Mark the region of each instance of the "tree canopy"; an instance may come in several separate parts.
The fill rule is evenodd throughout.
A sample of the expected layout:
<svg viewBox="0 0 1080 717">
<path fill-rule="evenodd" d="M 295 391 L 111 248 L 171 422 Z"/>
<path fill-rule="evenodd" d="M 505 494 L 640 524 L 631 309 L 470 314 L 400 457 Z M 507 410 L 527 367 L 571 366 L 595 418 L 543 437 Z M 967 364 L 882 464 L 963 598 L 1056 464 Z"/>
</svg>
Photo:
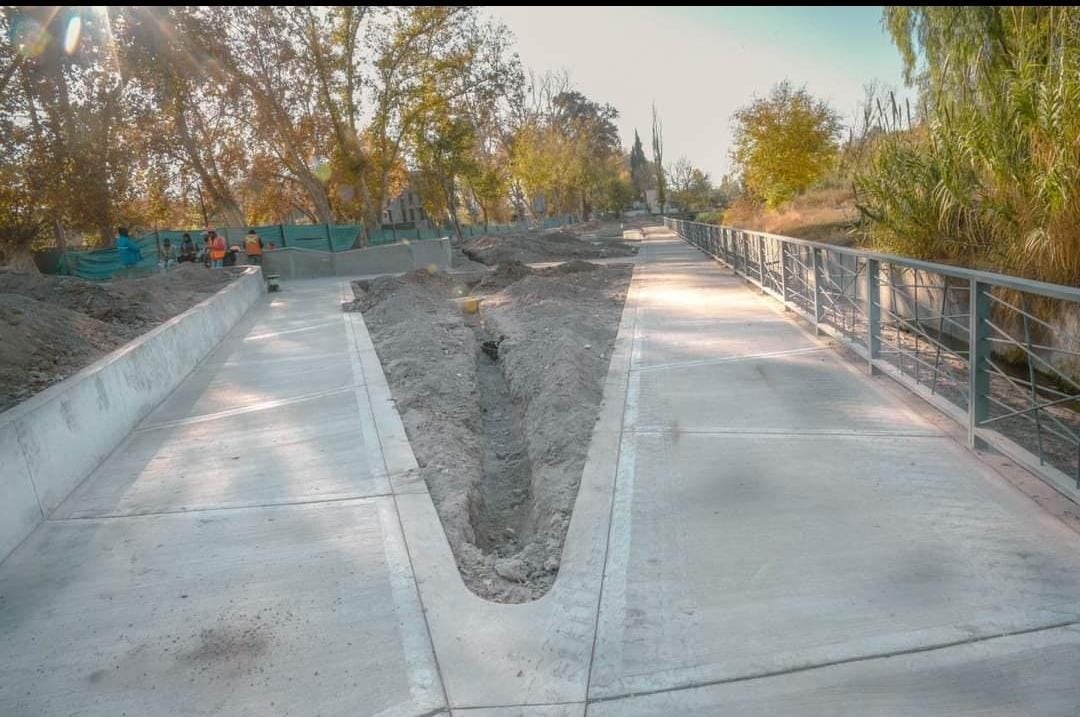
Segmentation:
<svg viewBox="0 0 1080 717">
<path fill-rule="evenodd" d="M 562 75 L 526 76 L 506 28 L 473 7 L 429 6 L 166 6 L 4 7 L 0 11 L 0 224 L 3 263 L 33 243 L 76 235 L 108 245 L 117 226 L 195 226 L 206 223 L 237 226 L 302 219 L 316 223 L 349 221 L 379 227 L 388 203 L 408 186 L 417 192 L 434 221 L 477 221 L 605 209 L 619 212 L 634 200 L 633 171 L 619 139 L 616 108 L 581 93 Z"/>
<path fill-rule="evenodd" d="M 742 181 L 747 190 L 761 199 L 770 207 L 774 208 L 804 191 L 825 175 L 834 164 L 839 149 L 840 117 L 826 102 L 814 98 L 803 88 L 797 88 L 785 81 L 775 85 L 767 97 L 757 99 L 736 112 L 732 159 L 742 175 Z"/>
</svg>

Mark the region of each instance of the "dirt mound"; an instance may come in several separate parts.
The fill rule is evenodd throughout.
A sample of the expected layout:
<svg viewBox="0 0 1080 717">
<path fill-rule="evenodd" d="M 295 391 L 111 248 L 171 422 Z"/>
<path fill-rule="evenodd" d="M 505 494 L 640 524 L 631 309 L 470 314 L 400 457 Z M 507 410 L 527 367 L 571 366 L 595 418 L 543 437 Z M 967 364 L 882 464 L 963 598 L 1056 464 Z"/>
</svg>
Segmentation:
<svg viewBox="0 0 1080 717">
<path fill-rule="evenodd" d="M 555 276 L 585 272 L 590 272 L 599 268 L 598 265 L 584 261 L 578 260 L 574 260 L 538 270 L 537 273 L 544 276 Z"/>
<path fill-rule="evenodd" d="M 454 238 L 451 243 L 451 267 L 455 269 L 464 271 L 485 270 L 487 266 L 471 259 L 465 254 L 461 247 L 462 242 Z"/>
<path fill-rule="evenodd" d="M 384 276 L 373 279 L 353 280 L 351 286 L 355 300 L 341 304 L 344 311 L 366 311 L 370 308 L 385 301 L 387 297 L 397 294 L 403 290 L 416 291 L 425 289 L 430 293 L 446 298 L 463 297 L 469 294 L 469 285 L 461 280 L 441 272 L 423 269 L 399 276 Z"/>
<path fill-rule="evenodd" d="M 564 540 L 601 398 L 603 385 L 631 273 L 627 266 L 594 267 L 539 273 L 513 263 L 500 272 L 509 284 L 483 298 L 480 315 L 464 315 L 451 300 L 460 287 L 448 277 L 439 279 L 418 274 L 375 280 L 355 290 L 409 437 L 467 586 L 482 596 L 505 602 L 522 602 L 544 595 L 557 575 Z"/>
<path fill-rule="evenodd" d="M 234 273 L 226 271 L 211 271 L 200 265 L 185 264 L 166 274 L 157 274 L 143 278 L 99 283 L 68 277 L 0 271 L 0 293 L 17 294 L 76 311 L 96 319 L 136 329 L 161 323 L 215 292 L 234 278 Z"/>
<path fill-rule="evenodd" d="M 125 342 L 127 336 L 113 326 L 73 310 L 20 295 L 0 292 L 0 412 L 72 374 Z"/>
<path fill-rule="evenodd" d="M 74 278 L 0 270 L 0 375 L 0 412 L 69 376 L 102 356 L 208 297 L 229 282 L 240 271 L 211 271 L 200 265 L 183 265 L 169 272 L 141 278 L 100 283 Z"/>
<path fill-rule="evenodd" d="M 569 231 L 556 230 L 538 234 L 508 234 L 473 237 L 463 242 L 460 248 L 468 258 L 486 265 L 494 265 L 514 261 L 526 263 L 579 259 L 634 256 L 638 249 L 616 242 L 592 243 L 579 238 Z"/>
<path fill-rule="evenodd" d="M 523 263 L 516 261 L 510 261 L 499 265 L 488 274 L 474 287 L 476 291 L 487 292 L 493 292 L 498 291 L 531 274 L 533 270 Z"/>
</svg>

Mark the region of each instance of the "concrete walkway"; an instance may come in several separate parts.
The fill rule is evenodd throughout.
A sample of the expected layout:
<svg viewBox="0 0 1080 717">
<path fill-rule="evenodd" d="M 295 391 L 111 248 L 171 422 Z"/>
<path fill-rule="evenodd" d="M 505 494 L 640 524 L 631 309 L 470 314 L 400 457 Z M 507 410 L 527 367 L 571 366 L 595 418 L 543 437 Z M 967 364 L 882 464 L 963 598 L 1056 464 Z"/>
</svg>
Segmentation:
<svg viewBox="0 0 1080 717">
<path fill-rule="evenodd" d="M 653 235 L 635 275 L 636 329 L 611 528 L 589 690 L 589 715 L 919 715 L 1004 714 L 1074 715 L 1080 700 L 1080 536 L 1056 522 L 950 439 L 863 373 L 851 366 L 716 263 L 670 234 Z"/>
<path fill-rule="evenodd" d="M 360 316 L 339 312 L 340 281 L 290 282 L 245 318 L 213 355 L 0 567 L 0 715 L 460 715 L 464 717 L 619 715 L 835 715 L 1076 714 L 1080 684 L 1080 536 L 1050 517 L 876 380 L 855 369 L 721 267 L 671 235 L 654 231 L 638 261 L 557 582 L 543 599 L 524 605 L 489 604 L 465 589 L 409 448 Z"/>
<path fill-rule="evenodd" d="M 211 355 L 0 568 L 0 714 L 7 716 L 82 715 L 417 715 L 437 711 L 445 705 L 403 538 L 349 319 L 339 308 L 339 280 L 290 283 L 282 293 L 268 295 Z"/>
</svg>

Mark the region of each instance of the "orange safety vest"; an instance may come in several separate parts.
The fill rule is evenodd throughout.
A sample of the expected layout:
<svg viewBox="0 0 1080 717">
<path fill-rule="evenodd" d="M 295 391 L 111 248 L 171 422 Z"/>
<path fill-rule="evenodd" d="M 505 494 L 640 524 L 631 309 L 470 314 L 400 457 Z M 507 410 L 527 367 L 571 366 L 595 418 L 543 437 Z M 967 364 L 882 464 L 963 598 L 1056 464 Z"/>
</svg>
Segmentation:
<svg viewBox="0 0 1080 717">
<path fill-rule="evenodd" d="M 225 240 L 222 236 L 218 235 L 213 239 L 211 247 L 211 259 L 216 261 L 224 258 L 226 249 Z"/>
<path fill-rule="evenodd" d="M 262 248 L 258 236 L 247 236 L 245 243 L 245 252 L 247 256 L 259 256 L 262 252 Z"/>
</svg>

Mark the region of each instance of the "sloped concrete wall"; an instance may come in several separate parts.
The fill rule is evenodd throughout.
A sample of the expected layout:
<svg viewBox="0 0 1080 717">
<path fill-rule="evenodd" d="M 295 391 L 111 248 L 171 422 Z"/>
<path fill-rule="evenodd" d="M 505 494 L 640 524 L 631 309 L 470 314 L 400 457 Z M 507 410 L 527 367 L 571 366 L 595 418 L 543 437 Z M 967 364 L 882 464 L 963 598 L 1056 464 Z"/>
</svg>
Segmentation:
<svg viewBox="0 0 1080 717">
<path fill-rule="evenodd" d="M 165 398 L 225 336 L 265 291 L 261 271 L 253 266 L 221 291 L 70 377 L 0 415 L 0 561 L 5 557 L 97 467 L 147 414 Z"/>
</svg>

